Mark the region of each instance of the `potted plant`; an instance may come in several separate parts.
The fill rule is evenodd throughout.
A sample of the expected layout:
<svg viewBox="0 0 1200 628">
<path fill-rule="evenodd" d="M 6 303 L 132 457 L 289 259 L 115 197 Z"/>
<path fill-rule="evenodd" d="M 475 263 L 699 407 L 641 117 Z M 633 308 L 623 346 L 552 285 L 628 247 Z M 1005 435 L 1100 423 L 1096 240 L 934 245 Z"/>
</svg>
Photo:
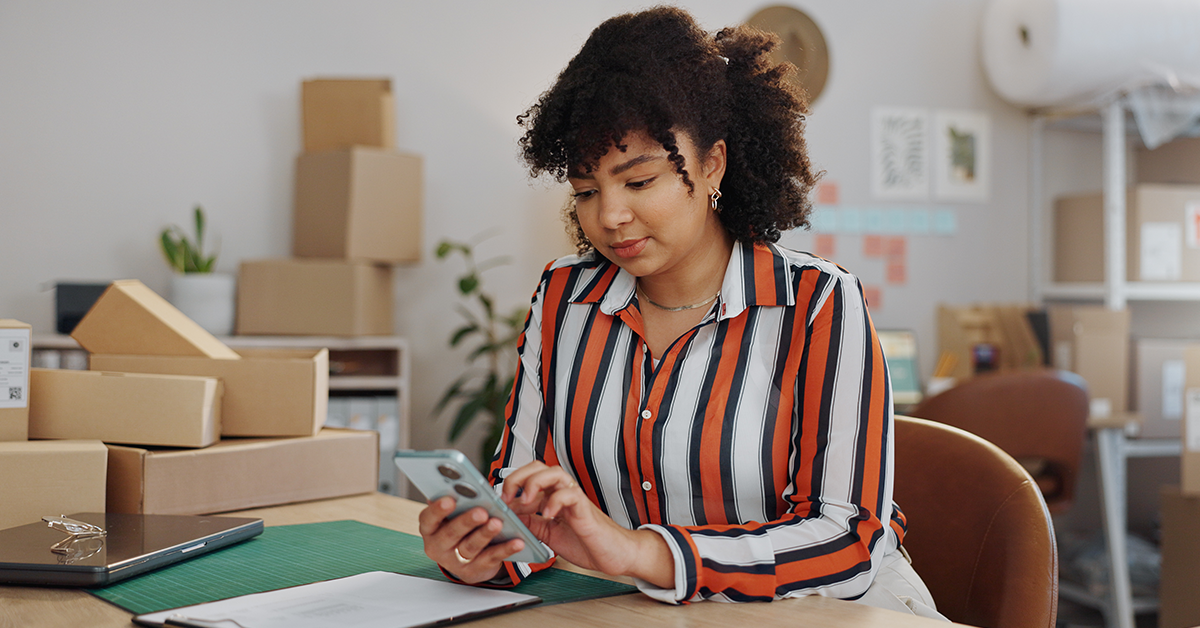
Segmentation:
<svg viewBox="0 0 1200 628">
<path fill-rule="evenodd" d="M 476 265 L 471 244 L 442 240 L 435 253 L 440 260 L 454 253 L 461 254 L 466 261 L 466 272 L 456 280 L 458 292 L 465 302 L 455 307 L 465 322 L 450 335 L 449 345 L 453 348 L 467 341 L 476 343 L 467 358 L 468 368 L 446 390 L 434 409 L 435 416 L 440 415 L 453 400 L 461 402 L 449 432 L 450 441 L 455 442 L 480 416 L 486 421 L 487 433 L 480 449 L 480 466 L 486 469 L 499 442 L 503 426 L 505 408 L 513 386 L 516 343 L 523 328 L 528 308 L 520 306 L 506 316 L 497 313 L 491 296 L 482 289 L 482 271 L 507 262 L 502 258 L 493 258 Z"/>
<path fill-rule="evenodd" d="M 173 271 L 168 300 L 186 315 L 205 329 L 216 335 L 231 335 L 233 331 L 235 306 L 235 279 L 233 275 L 214 273 L 217 253 L 206 253 L 204 249 L 205 215 L 201 206 L 197 205 L 194 210 L 195 241 L 190 240 L 180 227 L 173 225 L 164 228 L 160 237 L 161 249 L 168 264 Z"/>
</svg>

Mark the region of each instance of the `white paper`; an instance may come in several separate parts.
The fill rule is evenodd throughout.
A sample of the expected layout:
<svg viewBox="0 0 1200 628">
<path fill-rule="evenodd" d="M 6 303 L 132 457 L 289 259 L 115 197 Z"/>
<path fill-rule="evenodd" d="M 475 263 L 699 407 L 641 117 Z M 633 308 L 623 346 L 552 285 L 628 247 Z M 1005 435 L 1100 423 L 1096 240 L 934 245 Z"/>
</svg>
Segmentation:
<svg viewBox="0 0 1200 628">
<path fill-rule="evenodd" d="M 0 329 L 0 408 L 23 408 L 28 406 L 29 376 L 30 329 Z"/>
<path fill-rule="evenodd" d="M 346 626 L 361 628 L 400 628 L 424 625 L 536 600 L 536 597 L 507 591 L 474 587 L 387 572 L 369 572 L 354 576 L 143 615 L 137 619 L 160 624 L 173 615 L 181 615 L 189 619 L 224 623 L 232 626 L 231 619 L 243 628 L 340 628 Z"/>
<path fill-rule="evenodd" d="M 1196 452 L 1200 452 L 1200 388 L 1188 388 L 1186 394 L 1186 422 L 1184 427 L 1185 443 L 1185 447 L 1187 451 Z"/>
<path fill-rule="evenodd" d="M 933 147 L 934 198 L 941 201 L 956 201 L 987 202 L 990 191 L 990 120 L 986 112 L 937 110 L 934 116 L 933 130 L 934 136 Z"/>
<path fill-rule="evenodd" d="M 1183 416 L 1184 390 L 1186 379 L 1186 367 L 1185 360 L 1165 360 L 1162 365 L 1162 408 L 1163 418 L 1169 420 L 1181 420 Z"/>
<path fill-rule="evenodd" d="M 927 200 L 929 196 L 929 114 L 927 110 L 915 108 L 875 107 L 871 114 L 872 180 L 872 192 L 875 198 L 890 200 Z"/>
<path fill-rule="evenodd" d="M 1178 281 L 1182 275 L 1182 232 L 1180 224 L 1167 222 L 1148 222 L 1142 224 L 1140 242 L 1140 279 L 1144 281 Z"/>
</svg>

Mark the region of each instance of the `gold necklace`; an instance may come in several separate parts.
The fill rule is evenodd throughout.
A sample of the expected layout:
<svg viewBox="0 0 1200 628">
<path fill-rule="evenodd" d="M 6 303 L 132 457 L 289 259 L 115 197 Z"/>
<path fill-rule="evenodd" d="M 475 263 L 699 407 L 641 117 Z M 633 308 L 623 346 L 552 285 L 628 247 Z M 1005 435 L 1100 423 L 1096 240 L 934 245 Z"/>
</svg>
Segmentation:
<svg viewBox="0 0 1200 628">
<path fill-rule="evenodd" d="M 637 288 L 641 295 L 652 305 L 664 311 L 675 312 L 694 309 L 702 307 L 714 301 L 720 294 L 719 292 L 701 302 L 693 304 L 674 307 L 665 306 L 652 300 L 639 285 Z"/>
</svg>

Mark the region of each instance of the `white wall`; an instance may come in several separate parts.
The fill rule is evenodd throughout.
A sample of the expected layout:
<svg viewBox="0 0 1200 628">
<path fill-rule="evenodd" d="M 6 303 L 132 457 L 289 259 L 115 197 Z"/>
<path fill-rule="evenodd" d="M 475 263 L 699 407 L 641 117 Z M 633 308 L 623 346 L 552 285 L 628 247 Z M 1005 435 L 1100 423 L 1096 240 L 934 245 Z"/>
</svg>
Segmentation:
<svg viewBox="0 0 1200 628">
<path fill-rule="evenodd" d="M 38 334 L 53 331 L 53 281 L 136 278 L 165 291 L 168 274 L 155 242 L 162 226 L 186 220 L 193 205 L 202 202 L 222 243 L 218 270 L 234 273 L 240 260 L 289 254 L 292 163 L 300 148 L 299 83 L 312 76 L 390 76 L 397 96 L 398 146 L 426 158 L 425 241 L 429 250 L 443 237 L 467 238 L 487 230 L 497 234 L 480 247 L 482 254 L 510 254 L 516 263 L 490 272 L 486 282 L 506 307 L 526 302 L 544 262 L 570 250 L 557 216 L 565 192 L 553 185 L 528 180 L 516 156 L 514 119 L 546 88 L 596 24 L 611 15 L 643 6 L 631 1 L 412 2 L 397 0 L 212 0 L 207 2 L 6 0 L 0 4 L 0 316 L 30 321 Z M 831 50 L 831 77 L 808 122 L 813 162 L 841 186 L 842 204 L 880 204 L 869 197 L 869 111 L 876 105 L 983 110 L 993 122 L 992 195 L 988 203 L 951 205 L 959 219 L 954 237 L 913 236 L 910 241 L 907 285 L 887 288 L 874 318 L 878 326 L 913 328 L 919 333 L 926 375 L 935 356 L 934 309 L 938 302 L 1006 301 L 1027 299 L 1027 125 L 1025 116 L 993 95 L 980 68 L 976 41 L 983 0 L 806 0 L 795 2 L 822 26 Z M 434 424 L 428 414 L 441 389 L 462 369 L 463 354 L 446 352 L 446 338 L 455 325 L 451 282 L 460 268 L 430 259 L 398 271 L 397 328 L 413 345 L 414 443 L 424 448 L 443 445 L 444 423 Z M 764 5 L 740 0 L 695 0 L 684 3 L 708 29 L 741 22 Z M 839 235 L 837 260 L 869 283 L 884 284 L 882 263 L 861 256 L 861 237 Z M 786 234 L 784 244 L 810 248 L 811 234 Z"/>
</svg>

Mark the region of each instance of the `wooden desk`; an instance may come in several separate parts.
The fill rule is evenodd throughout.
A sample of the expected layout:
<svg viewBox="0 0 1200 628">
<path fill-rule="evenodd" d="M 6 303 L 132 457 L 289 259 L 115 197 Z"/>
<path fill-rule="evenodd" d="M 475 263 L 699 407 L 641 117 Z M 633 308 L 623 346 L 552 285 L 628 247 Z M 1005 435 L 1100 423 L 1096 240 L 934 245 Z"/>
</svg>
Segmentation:
<svg viewBox="0 0 1200 628">
<path fill-rule="evenodd" d="M 945 623 L 829 598 L 811 597 L 766 603 L 740 604 L 702 603 L 672 607 L 636 593 L 626 595 L 544 607 L 540 606 L 468 622 L 462 625 L 510 628 L 527 628 L 531 626 L 612 626 L 724 628 L 748 625 L 786 625 L 807 627 L 868 628 L 935 628 Z M 32 587 L 0 587 L 0 628 L 61 628 L 83 626 L 102 628 L 127 628 L 132 625 L 130 614 L 81 590 Z M 268 526 L 352 519 L 404 532 L 416 533 L 416 516 L 423 505 L 402 498 L 377 493 L 230 513 L 261 517 Z"/>
</svg>

